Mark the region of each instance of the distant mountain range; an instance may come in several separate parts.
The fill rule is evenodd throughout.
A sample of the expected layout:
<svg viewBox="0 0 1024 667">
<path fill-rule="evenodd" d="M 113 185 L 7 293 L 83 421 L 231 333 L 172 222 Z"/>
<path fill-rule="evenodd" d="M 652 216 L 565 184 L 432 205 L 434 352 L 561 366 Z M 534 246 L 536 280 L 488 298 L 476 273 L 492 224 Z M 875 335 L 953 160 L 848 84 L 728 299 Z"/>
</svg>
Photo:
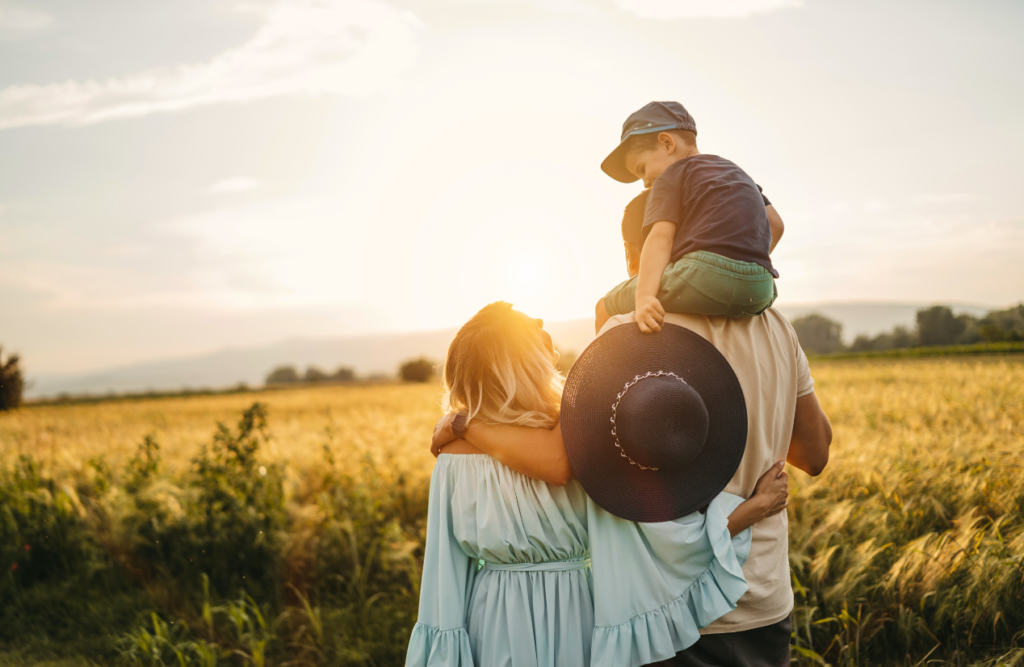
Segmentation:
<svg viewBox="0 0 1024 667">
<path fill-rule="evenodd" d="M 331 372 L 341 366 L 353 367 L 360 376 L 383 375 L 393 376 L 402 360 L 422 356 L 441 361 L 456 332 L 455 328 L 435 331 L 336 338 L 294 338 L 263 346 L 241 349 L 227 349 L 187 358 L 157 360 L 78 375 L 42 375 L 30 377 L 29 398 L 53 397 L 62 394 L 70 395 L 230 387 L 242 382 L 253 386 L 262 384 L 265 377 L 275 366 L 292 365 L 302 371 L 311 365 Z M 815 311 L 842 323 L 846 341 L 861 333 L 873 335 L 900 325 L 913 326 L 916 312 L 924 304 L 860 303 L 823 303 L 778 307 L 790 320 Z M 559 349 L 580 352 L 593 338 L 593 321 L 588 319 L 545 323 Z M 952 304 L 953 311 L 981 315 L 991 309 L 985 306 Z"/>
</svg>

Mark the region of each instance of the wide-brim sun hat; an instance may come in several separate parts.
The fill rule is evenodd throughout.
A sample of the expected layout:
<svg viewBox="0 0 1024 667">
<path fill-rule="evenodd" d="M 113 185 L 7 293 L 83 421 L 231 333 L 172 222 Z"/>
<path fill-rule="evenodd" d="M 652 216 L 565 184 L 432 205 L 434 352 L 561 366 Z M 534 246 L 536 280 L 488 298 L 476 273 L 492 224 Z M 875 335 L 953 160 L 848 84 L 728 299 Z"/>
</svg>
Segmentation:
<svg viewBox="0 0 1024 667">
<path fill-rule="evenodd" d="M 724 489 L 736 471 L 744 453 L 748 427 L 746 407 L 740 381 L 724 356 L 710 343 L 690 329 L 666 323 L 660 332 L 644 334 L 634 322 L 609 329 L 588 346 L 572 366 L 565 384 L 561 407 L 561 430 L 573 473 L 596 504 L 622 519 L 644 522 L 670 521 L 704 508 Z"/>
</svg>

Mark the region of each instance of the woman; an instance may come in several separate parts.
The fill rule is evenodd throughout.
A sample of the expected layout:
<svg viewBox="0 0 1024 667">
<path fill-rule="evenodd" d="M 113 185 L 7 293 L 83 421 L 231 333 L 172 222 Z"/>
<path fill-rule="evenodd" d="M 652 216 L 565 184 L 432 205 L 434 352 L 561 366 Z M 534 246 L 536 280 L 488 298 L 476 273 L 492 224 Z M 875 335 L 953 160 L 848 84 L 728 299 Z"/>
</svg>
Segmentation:
<svg viewBox="0 0 1024 667">
<path fill-rule="evenodd" d="M 490 667 L 583 667 L 603 662 L 638 665 L 663 659 L 696 639 L 696 629 L 729 611 L 745 590 L 737 554 L 728 536 L 745 535 L 749 544 L 749 525 L 785 508 L 786 478 L 774 469 L 762 478 L 752 499 L 717 500 L 677 522 L 645 525 L 619 520 L 593 505 L 565 462 L 560 475 L 550 474 L 566 456 L 561 444 L 559 413 L 563 381 L 555 367 L 557 355 L 542 324 L 500 302 L 488 305 L 462 327 L 450 347 L 444 371 L 444 410 L 465 413 L 474 425 L 507 425 L 544 429 L 553 434 L 550 446 L 529 446 L 508 466 L 458 439 L 442 448 L 432 478 L 419 617 L 410 641 L 406 665 L 474 665 Z M 624 623 L 595 629 L 595 597 L 632 610 Z M 621 572 L 595 577 L 590 569 L 591 542 L 600 534 L 602 558 L 630 565 Z M 640 576 L 656 577 L 675 588 L 672 606 L 644 598 Z M 663 562 L 650 543 L 665 546 L 659 554 L 694 554 L 695 575 Z"/>
</svg>

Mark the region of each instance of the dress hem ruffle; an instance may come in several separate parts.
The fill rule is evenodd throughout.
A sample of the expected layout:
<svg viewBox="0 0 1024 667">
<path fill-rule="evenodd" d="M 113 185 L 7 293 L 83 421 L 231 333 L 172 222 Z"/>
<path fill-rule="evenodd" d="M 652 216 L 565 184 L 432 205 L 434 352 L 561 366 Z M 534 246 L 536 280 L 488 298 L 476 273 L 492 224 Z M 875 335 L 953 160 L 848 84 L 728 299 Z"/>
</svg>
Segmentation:
<svg viewBox="0 0 1024 667">
<path fill-rule="evenodd" d="M 468 633 L 463 626 L 446 630 L 420 623 L 416 623 L 413 628 L 405 663 L 406 667 L 474 667 Z"/>
<path fill-rule="evenodd" d="M 670 658 L 694 644 L 700 637 L 699 630 L 736 608 L 738 600 L 747 590 L 748 586 L 742 572 L 742 565 L 749 553 L 750 528 L 737 547 L 729 537 L 726 518 L 720 510 L 707 518 L 716 524 L 716 530 L 709 530 L 715 558 L 703 573 L 677 598 L 657 609 L 639 614 L 620 624 L 612 626 L 599 626 L 594 628 L 591 667 L 637 667 Z"/>
</svg>

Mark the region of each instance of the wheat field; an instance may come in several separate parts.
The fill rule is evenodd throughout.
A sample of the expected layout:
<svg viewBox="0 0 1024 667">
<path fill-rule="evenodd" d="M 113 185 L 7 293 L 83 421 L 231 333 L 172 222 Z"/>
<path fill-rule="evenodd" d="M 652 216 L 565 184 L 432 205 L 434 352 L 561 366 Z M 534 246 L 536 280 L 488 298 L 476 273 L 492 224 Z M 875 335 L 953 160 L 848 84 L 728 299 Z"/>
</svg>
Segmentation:
<svg viewBox="0 0 1024 667">
<path fill-rule="evenodd" d="M 30 453 L 45 465 L 64 472 L 80 471 L 89 458 L 104 455 L 112 465 L 126 462 L 146 435 L 153 435 L 160 444 L 170 474 L 181 472 L 210 436 L 216 423 L 234 423 L 242 411 L 256 401 L 266 405 L 270 414 L 267 458 L 301 469 L 319 464 L 325 444 L 337 452 L 340 460 L 359 460 L 366 452 L 382 461 L 392 457 L 404 472 L 429 475 L 433 460 L 423 443 L 440 415 L 438 386 L 426 384 L 386 384 L 365 386 L 339 385 L 218 395 L 116 400 L 108 402 L 40 405 L 0 416 L 0 439 L 4 459 Z"/>
<path fill-rule="evenodd" d="M 95 404 L 39 405 L 0 415 L 0 454 L 8 479 L 28 455 L 48 481 L 51 497 L 62 493 L 78 496 L 78 508 L 67 521 L 81 521 L 100 562 L 110 551 L 120 554 L 121 563 L 164 563 L 125 578 L 111 558 L 111 576 L 145 592 L 124 607 L 124 628 L 118 641 L 75 644 L 96 663 L 161 664 L 130 647 L 155 642 L 170 664 L 282 664 L 299 650 L 308 664 L 400 664 L 401 643 L 415 612 L 417 569 L 432 459 L 427 449 L 430 429 L 440 414 L 437 385 L 327 386 L 229 395 L 112 401 Z M 796 600 L 793 657 L 802 664 L 1021 664 L 1024 643 L 1024 357 L 817 361 L 811 362 L 820 401 L 835 426 L 830 464 L 820 478 L 791 471 L 790 556 Z M 160 536 L 183 534 L 188 507 L 203 507 L 194 460 L 210 445 L 217 421 L 233 426 L 241 413 L 256 401 L 265 405 L 266 428 L 259 442 L 258 459 L 238 465 L 265 465 L 280 480 L 280 512 L 268 499 L 277 495 L 248 487 L 237 498 L 259 497 L 257 509 L 248 514 L 276 516 L 274 550 L 261 552 L 268 582 L 251 603 L 286 620 L 262 634 L 228 631 L 206 616 L 199 594 L 175 597 L 165 593 L 179 578 L 196 578 L 196 571 L 173 565 L 182 556 L 144 549 Z M 123 526 L 151 525 L 162 508 L 138 480 L 140 443 L 152 435 L 162 459 L 153 488 L 174 488 L 178 532 L 132 535 Z M 50 644 L 26 642 L 0 630 L 0 660 L 6 655 L 15 664 L 67 658 Z M 30 600 L 27 586 L 10 576 L 16 600 Z M 166 622 L 180 621 L 179 631 L 141 613 L 152 609 Z M 247 601 L 224 602 L 218 609 L 249 609 Z M 200 646 L 209 646 L 214 663 L 199 660 Z M 134 512 L 147 518 L 134 524 L 123 518 Z M 266 643 L 257 653 L 253 636 Z"/>
</svg>

